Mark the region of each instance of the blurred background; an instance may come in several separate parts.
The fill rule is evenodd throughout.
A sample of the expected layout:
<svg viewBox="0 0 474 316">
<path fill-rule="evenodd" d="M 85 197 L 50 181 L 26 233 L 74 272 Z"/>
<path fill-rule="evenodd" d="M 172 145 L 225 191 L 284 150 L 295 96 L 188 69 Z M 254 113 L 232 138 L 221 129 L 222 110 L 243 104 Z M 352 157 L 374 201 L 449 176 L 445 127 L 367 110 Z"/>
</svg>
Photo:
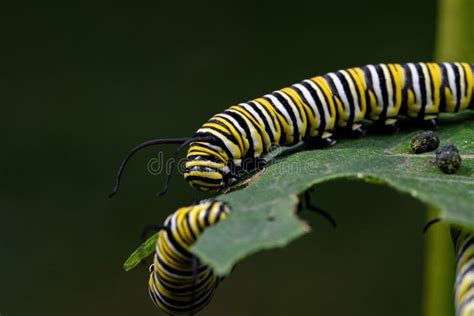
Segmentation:
<svg viewBox="0 0 474 316">
<path fill-rule="evenodd" d="M 159 200 L 154 196 L 161 188 L 163 177 L 147 174 L 145 163 L 162 149 L 168 158 L 174 146 L 145 149 L 131 163 L 126 171 L 121 192 L 113 199 L 108 198 L 120 160 L 130 147 L 150 138 L 190 136 L 207 118 L 236 102 L 247 100 L 308 77 L 345 67 L 381 62 L 427 61 L 433 59 L 436 7 L 434 0 L 364 1 L 339 0 L 295 2 L 262 1 L 250 2 L 197 1 L 193 2 L 155 1 L 154 6 L 83 5 L 78 3 L 76 7 L 26 6 L 3 8 L 0 13 L 1 59 L 0 81 L 2 148 L 0 171 L 0 314 L 4 316 L 27 315 L 163 315 L 152 304 L 147 293 L 147 267 L 140 267 L 127 273 L 122 268 L 123 262 L 139 243 L 140 232 L 145 224 L 160 223 L 169 213 L 203 195 L 191 190 L 179 176 L 173 177 L 170 192 Z M 420 231 L 425 221 L 424 207 L 411 198 L 386 188 L 356 182 L 338 181 L 320 186 L 313 199 L 318 205 L 332 213 L 340 225 L 336 231 L 323 219 L 312 213 L 302 214 L 313 228 L 312 232 L 283 249 L 264 252 L 246 259 L 220 287 L 213 301 L 200 315 L 420 315 L 422 305 L 424 238 Z"/>
</svg>

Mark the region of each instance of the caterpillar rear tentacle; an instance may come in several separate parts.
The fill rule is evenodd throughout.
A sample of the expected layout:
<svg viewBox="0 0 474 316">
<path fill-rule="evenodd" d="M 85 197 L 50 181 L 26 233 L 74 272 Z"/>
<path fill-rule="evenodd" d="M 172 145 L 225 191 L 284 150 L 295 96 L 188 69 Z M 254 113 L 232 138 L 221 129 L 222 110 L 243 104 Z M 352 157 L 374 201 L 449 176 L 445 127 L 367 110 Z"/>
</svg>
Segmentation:
<svg viewBox="0 0 474 316">
<path fill-rule="evenodd" d="M 308 147 L 319 148 L 334 144 L 333 135 L 348 134 L 353 137 L 359 137 L 366 133 L 361 123 L 363 119 L 371 120 L 375 128 L 391 134 L 398 130 L 397 119 L 401 114 L 417 121 L 420 127 L 434 129 L 438 127 L 437 120 L 439 112 L 457 112 L 474 107 L 474 65 L 463 63 L 408 63 L 406 64 L 378 64 L 338 71 L 321 76 L 314 77 L 247 102 L 232 106 L 223 112 L 215 115 L 199 128 L 190 142 L 186 160 L 184 178 L 194 188 L 208 192 L 220 192 L 236 180 L 236 171 L 245 170 L 241 164 L 248 159 L 259 159 L 276 146 L 292 146 L 302 142 Z"/>
</svg>

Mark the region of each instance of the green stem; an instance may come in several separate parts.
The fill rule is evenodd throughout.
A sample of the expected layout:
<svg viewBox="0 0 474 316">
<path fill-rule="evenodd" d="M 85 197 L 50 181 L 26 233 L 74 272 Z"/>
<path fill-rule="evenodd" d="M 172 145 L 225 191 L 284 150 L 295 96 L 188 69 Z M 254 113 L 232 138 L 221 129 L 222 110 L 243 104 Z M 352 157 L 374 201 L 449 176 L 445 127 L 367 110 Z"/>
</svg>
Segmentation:
<svg viewBox="0 0 474 316">
<path fill-rule="evenodd" d="M 450 237 L 447 224 L 441 224 L 437 227 L 433 227 L 426 237 L 425 272 L 423 315 L 428 316 L 441 316 L 454 315 L 453 297 L 454 275 L 454 261 L 453 248 Z M 438 15 L 438 25 L 435 57 L 437 61 L 454 61 L 474 63 L 474 0 L 439 0 Z M 429 219 L 439 216 L 437 211 L 431 208 L 428 212 Z"/>
<path fill-rule="evenodd" d="M 440 0 L 438 8 L 439 13 L 438 20 L 438 24 L 435 59 L 439 61 L 458 61 L 474 63 L 474 0 Z"/>
</svg>

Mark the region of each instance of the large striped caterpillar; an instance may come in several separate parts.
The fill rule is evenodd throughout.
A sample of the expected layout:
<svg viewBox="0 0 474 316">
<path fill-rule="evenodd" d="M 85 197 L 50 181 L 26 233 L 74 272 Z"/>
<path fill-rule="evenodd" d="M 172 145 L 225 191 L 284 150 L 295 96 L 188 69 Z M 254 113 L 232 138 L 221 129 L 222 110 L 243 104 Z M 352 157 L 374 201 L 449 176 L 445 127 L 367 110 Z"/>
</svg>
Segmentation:
<svg viewBox="0 0 474 316">
<path fill-rule="evenodd" d="M 274 146 L 290 146 L 302 142 L 309 148 L 321 148 L 334 144 L 333 135 L 336 130 L 343 131 L 354 136 L 360 136 L 365 132 L 361 123 L 364 118 L 372 121 L 374 125 L 386 131 L 397 131 L 396 123 L 399 114 L 415 119 L 424 127 L 436 128 L 438 113 L 443 112 L 456 112 L 474 107 L 474 65 L 463 63 L 408 63 L 406 64 L 380 64 L 342 70 L 315 77 L 276 91 L 254 100 L 232 106 L 223 112 L 215 115 L 198 129 L 194 136 L 189 138 L 157 139 L 143 143 L 132 149 L 122 162 L 117 175 L 116 182 L 112 196 L 118 191 L 123 170 L 132 155 L 141 149 L 155 144 L 180 144 L 175 156 L 182 149 L 189 145 L 185 167 L 185 179 L 192 187 L 209 192 L 218 192 L 240 180 L 240 175 L 259 168 L 264 162 L 261 157 Z M 162 193 L 166 193 L 171 175 L 167 175 Z"/>
<path fill-rule="evenodd" d="M 150 274 L 148 286 L 150 296 L 155 305 L 169 314 L 194 314 L 206 306 L 212 298 L 221 278 L 215 275 L 211 268 L 199 263 L 198 259 L 190 253 L 189 249 L 206 228 L 226 218 L 230 211 L 228 205 L 223 202 L 204 200 L 197 204 L 179 209 L 167 217 L 159 233 L 153 263 L 150 267 Z"/>
<path fill-rule="evenodd" d="M 456 316 L 467 316 L 474 315 L 474 235 L 456 228 L 451 228 L 451 234 L 455 250 L 456 258 L 456 269 L 455 292 L 455 300 Z"/>
</svg>

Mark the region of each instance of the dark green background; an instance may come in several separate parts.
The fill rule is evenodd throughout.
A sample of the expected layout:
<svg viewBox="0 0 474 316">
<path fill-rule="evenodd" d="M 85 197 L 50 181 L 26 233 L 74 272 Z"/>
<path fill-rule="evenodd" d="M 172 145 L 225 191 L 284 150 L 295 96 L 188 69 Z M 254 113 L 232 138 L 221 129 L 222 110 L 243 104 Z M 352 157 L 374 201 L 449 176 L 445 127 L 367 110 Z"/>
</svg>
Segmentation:
<svg viewBox="0 0 474 316">
<path fill-rule="evenodd" d="M 169 195 L 158 200 L 153 194 L 161 189 L 162 177 L 147 174 L 144 164 L 162 148 L 149 149 L 137 156 L 126 172 L 121 193 L 112 200 L 106 198 L 112 187 L 114 174 L 122 156 L 133 144 L 155 137 L 188 136 L 211 115 L 238 101 L 243 101 L 314 75 L 350 66 L 381 62 L 427 61 L 432 59 L 436 14 L 435 1 L 348 1 L 260 2 L 256 3 L 158 1 L 152 6 L 80 6 L 69 8 L 45 7 L 10 7 L 1 10 L 0 82 L 2 147 L 0 174 L 0 254 L 0 312 L 2 316 L 27 315 L 159 315 L 146 294 L 147 271 L 144 266 L 125 274 L 122 262 L 138 244 L 140 231 L 145 224 L 159 223 L 171 211 L 204 196 L 190 189 L 180 177 L 174 177 Z M 336 216 L 339 224 L 337 232 L 316 214 L 304 213 L 314 231 L 284 249 L 262 253 L 245 260 L 220 287 L 214 300 L 202 315 L 419 315 L 422 303 L 423 253 L 424 236 L 419 232 L 425 220 L 422 206 L 412 199 L 387 189 L 361 183 L 341 181 L 323 185 L 315 195 L 316 203 Z M 171 154 L 172 146 L 166 148 L 165 155 Z"/>
</svg>

